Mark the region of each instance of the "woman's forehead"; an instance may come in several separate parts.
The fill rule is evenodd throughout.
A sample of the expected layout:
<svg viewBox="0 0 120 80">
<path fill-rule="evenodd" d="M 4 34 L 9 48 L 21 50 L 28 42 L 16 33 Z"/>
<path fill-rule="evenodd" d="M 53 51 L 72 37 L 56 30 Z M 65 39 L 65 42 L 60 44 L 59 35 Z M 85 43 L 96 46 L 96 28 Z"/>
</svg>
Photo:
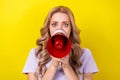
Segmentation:
<svg viewBox="0 0 120 80">
<path fill-rule="evenodd" d="M 51 18 L 51 21 L 69 21 L 69 18 L 67 14 L 58 12 L 56 14 L 55 12 Z"/>
</svg>

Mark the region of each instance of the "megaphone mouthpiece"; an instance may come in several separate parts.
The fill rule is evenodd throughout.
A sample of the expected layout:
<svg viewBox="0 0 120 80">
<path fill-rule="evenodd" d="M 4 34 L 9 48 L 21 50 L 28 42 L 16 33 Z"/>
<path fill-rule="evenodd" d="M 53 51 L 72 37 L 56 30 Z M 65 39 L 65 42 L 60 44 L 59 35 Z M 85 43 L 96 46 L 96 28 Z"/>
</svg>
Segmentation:
<svg viewBox="0 0 120 80">
<path fill-rule="evenodd" d="M 65 31 L 61 30 L 55 30 L 53 34 L 54 35 L 63 33 L 61 34 L 65 35 L 66 34 Z"/>
</svg>

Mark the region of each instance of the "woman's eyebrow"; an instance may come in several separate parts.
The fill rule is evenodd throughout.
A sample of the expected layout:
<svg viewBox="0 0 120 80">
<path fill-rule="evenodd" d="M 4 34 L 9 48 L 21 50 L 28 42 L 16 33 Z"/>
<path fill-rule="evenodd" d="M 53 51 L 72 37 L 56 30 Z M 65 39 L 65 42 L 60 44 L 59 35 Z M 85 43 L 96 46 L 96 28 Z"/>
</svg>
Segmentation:
<svg viewBox="0 0 120 80">
<path fill-rule="evenodd" d="M 70 21 L 62 21 L 62 23 L 70 23 Z M 57 23 L 60 21 L 54 21 L 54 20 L 50 22 L 55 23 L 53 22 Z"/>
<path fill-rule="evenodd" d="M 63 21 L 63 23 L 70 23 L 70 21 Z"/>
<path fill-rule="evenodd" d="M 52 23 L 57 23 L 59 21 L 49 21 Z"/>
</svg>

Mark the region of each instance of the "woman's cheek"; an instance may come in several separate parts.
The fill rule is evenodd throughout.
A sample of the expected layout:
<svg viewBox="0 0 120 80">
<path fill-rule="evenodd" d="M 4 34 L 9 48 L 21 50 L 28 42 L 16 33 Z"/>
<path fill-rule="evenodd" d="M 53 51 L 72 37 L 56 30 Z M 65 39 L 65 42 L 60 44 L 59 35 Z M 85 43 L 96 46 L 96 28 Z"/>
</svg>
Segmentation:
<svg viewBox="0 0 120 80">
<path fill-rule="evenodd" d="M 50 30 L 50 34 L 52 37 L 53 32 L 54 31 Z"/>
</svg>

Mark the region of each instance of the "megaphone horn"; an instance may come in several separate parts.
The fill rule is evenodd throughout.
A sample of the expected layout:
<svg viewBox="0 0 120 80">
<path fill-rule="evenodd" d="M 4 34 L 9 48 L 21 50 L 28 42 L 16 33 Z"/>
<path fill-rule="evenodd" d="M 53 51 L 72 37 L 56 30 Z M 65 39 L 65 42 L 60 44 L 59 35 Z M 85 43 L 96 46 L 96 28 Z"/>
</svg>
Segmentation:
<svg viewBox="0 0 120 80">
<path fill-rule="evenodd" d="M 65 32 L 61 30 L 56 30 L 53 35 L 53 36 L 48 39 L 46 47 L 49 54 L 53 56 L 53 57 L 60 58 L 64 57 L 70 53 L 71 47 L 71 43 L 70 39 L 69 39 L 65 36 Z"/>
</svg>

